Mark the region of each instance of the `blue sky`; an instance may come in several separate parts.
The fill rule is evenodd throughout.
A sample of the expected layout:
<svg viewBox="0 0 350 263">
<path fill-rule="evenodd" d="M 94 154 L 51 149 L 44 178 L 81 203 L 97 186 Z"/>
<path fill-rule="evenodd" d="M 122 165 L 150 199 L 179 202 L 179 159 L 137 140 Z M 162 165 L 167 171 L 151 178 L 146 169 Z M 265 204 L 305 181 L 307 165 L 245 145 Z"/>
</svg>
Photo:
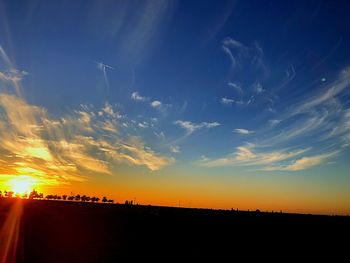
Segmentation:
<svg viewBox="0 0 350 263">
<path fill-rule="evenodd" d="M 0 1 L 1 84 L 0 117 L 1 138 L 4 143 L 0 148 L 0 161 L 4 164 L 0 170 L 3 178 L 27 175 L 34 176 L 46 182 L 68 185 L 80 182 L 103 181 L 106 176 L 113 185 L 127 180 L 129 186 L 145 180 L 142 176 L 151 176 L 150 182 L 171 188 L 171 180 L 178 180 L 177 192 L 188 183 L 180 174 L 187 173 L 192 185 L 206 183 L 218 186 L 213 191 L 219 193 L 227 182 L 241 184 L 235 180 L 240 176 L 259 185 L 257 193 L 269 195 L 262 189 L 278 185 L 296 197 L 306 177 L 313 178 L 308 187 L 311 193 L 303 192 L 304 199 L 324 202 L 322 196 L 331 203 L 339 203 L 337 212 L 348 212 L 350 208 L 348 189 L 350 185 L 349 171 L 350 121 L 349 88 L 350 84 L 349 17 L 350 5 L 343 1 L 200 1 L 62 1 L 57 3 L 42 1 Z M 131 183 L 127 177 L 134 173 L 141 175 Z M 169 181 L 156 181 L 165 174 L 171 174 Z M 225 188 L 228 200 L 230 190 Z M 128 175 L 118 177 L 121 172 Z"/>
</svg>

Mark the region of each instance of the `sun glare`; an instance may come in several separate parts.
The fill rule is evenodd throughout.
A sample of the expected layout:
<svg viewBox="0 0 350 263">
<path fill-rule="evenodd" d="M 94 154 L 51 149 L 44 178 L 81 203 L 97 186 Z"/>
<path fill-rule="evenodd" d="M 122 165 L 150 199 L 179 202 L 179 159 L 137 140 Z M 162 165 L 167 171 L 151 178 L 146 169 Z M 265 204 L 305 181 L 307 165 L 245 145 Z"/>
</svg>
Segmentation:
<svg viewBox="0 0 350 263">
<path fill-rule="evenodd" d="M 35 186 L 35 181 L 33 178 L 29 177 L 19 177 L 21 178 L 16 178 L 12 179 L 9 183 L 11 190 L 12 191 L 16 194 L 23 195 L 27 193 L 28 195 L 33 189 L 34 184 Z"/>
</svg>

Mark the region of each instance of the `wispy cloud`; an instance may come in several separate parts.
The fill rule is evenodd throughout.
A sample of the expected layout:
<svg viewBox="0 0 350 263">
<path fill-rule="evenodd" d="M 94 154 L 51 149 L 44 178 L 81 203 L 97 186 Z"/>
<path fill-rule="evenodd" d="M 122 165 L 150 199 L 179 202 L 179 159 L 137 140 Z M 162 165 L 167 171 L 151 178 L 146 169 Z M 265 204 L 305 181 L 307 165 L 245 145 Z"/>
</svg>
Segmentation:
<svg viewBox="0 0 350 263">
<path fill-rule="evenodd" d="M 161 132 L 154 132 L 154 135 L 158 138 L 162 140 L 166 139 L 165 138 L 165 135 L 163 131 L 159 131 Z"/>
<path fill-rule="evenodd" d="M 153 100 L 150 104 L 150 105 L 152 108 L 157 110 L 161 115 L 165 116 L 168 114 L 168 110 L 173 106 L 171 104 L 167 104 L 160 102 L 162 101 L 157 100 Z"/>
<path fill-rule="evenodd" d="M 264 168 L 264 170 L 269 171 L 298 171 L 307 169 L 321 164 L 324 163 L 336 154 L 336 152 L 332 152 L 334 153 L 324 154 L 320 155 L 303 157 L 299 159 L 292 161 L 290 164 L 282 166 L 269 166 Z"/>
<path fill-rule="evenodd" d="M 221 97 L 221 103 L 225 105 L 231 105 L 236 102 L 234 99 L 230 99 L 230 98 L 223 97 L 222 99 Z"/>
<path fill-rule="evenodd" d="M 263 132 L 268 135 L 267 138 L 260 140 L 260 145 L 274 145 L 290 143 L 296 140 L 304 139 L 310 137 L 306 140 L 310 143 L 319 143 L 323 141 L 328 141 L 328 145 L 332 140 L 332 144 L 340 146 L 344 144 L 342 140 L 347 133 L 347 113 L 348 109 L 343 105 L 341 96 L 346 97 L 347 89 L 350 85 L 350 68 L 345 68 L 338 74 L 336 78 L 327 85 L 323 85 L 320 89 L 312 95 L 306 96 L 284 111 L 279 114 L 277 119 L 269 119 L 270 129 Z M 277 124 L 280 129 L 275 129 Z"/>
<path fill-rule="evenodd" d="M 231 51 L 227 46 L 223 45 L 222 48 L 222 49 L 227 56 L 228 56 L 230 60 L 232 65 L 235 66 L 236 64 L 236 60 Z"/>
<path fill-rule="evenodd" d="M 162 103 L 160 101 L 156 100 L 155 100 L 150 103 L 151 107 L 155 108 L 159 108 L 162 107 Z"/>
<path fill-rule="evenodd" d="M 122 117 L 118 112 L 114 111 L 113 107 L 112 106 L 112 105 L 107 102 L 106 102 L 104 107 L 103 107 L 101 112 L 112 118 L 114 118 L 118 119 Z"/>
<path fill-rule="evenodd" d="M 222 49 L 229 58 L 231 62 L 229 73 L 229 77 L 230 81 L 226 84 L 238 95 L 238 99 L 234 99 L 227 100 L 224 98 L 220 101 L 225 105 L 244 105 L 246 106 L 254 104 L 259 101 L 268 99 L 267 92 L 265 96 L 259 96 L 267 90 L 263 86 L 263 81 L 269 76 L 269 69 L 265 62 L 263 49 L 258 42 L 254 42 L 250 45 L 246 45 L 230 37 L 225 37 L 222 42 Z M 248 75 L 250 79 L 246 79 Z"/>
<path fill-rule="evenodd" d="M 29 73 L 25 71 L 19 71 L 15 69 L 12 69 L 6 72 L 0 72 L 0 80 L 2 81 L 14 83 L 17 83 L 22 80 L 24 76 L 28 75 Z"/>
<path fill-rule="evenodd" d="M 247 70 L 248 68 L 253 69 L 260 69 L 264 71 L 267 70 L 263 59 L 264 53 L 260 45 L 256 42 L 249 46 L 247 46 L 236 40 L 230 37 L 225 37 L 222 42 L 222 50 L 227 54 L 230 59 L 231 63 L 231 67 L 235 69 L 240 68 L 244 68 Z"/>
<path fill-rule="evenodd" d="M 240 85 L 236 83 L 232 82 L 229 82 L 228 85 L 230 87 L 240 94 L 243 94 L 243 91 Z"/>
<path fill-rule="evenodd" d="M 282 121 L 277 119 L 276 119 L 273 119 L 269 120 L 270 125 L 273 126 L 277 125 Z"/>
<path fill-rule="evenodd" d="M 260 167 L 259 169 L 266 168 L 267 165 L 278 163 L 301 155 L 311 149 L 299 149 L 292 151 L 283 150 L 263 152 L 259 152 L 255 150 L 255 144 L 248 144 L 237 147 L 235 152 L 222 157 L 216 159 L 212 159 L 206 158 L 206 160 L 202 159 L 196 163 L 200 165 L 200 166 L 209 167 L 234 166 L 241 166 Z"/>
<path fill-rule="evenodd" d="M 148 104 L 151 108 L 155 109 L 160 113 L 163 115 L 167 115 L 168 109 L 172 107 L 172 105 L 170 104 L 163 103 L 159 100 L 155 99 L 152 99 L 149 97 L 142 96 L 137 92 L 136 91 L 131 94 L 131 99 L 135 101 L 148 102 L 150 103 Z"/>
<path fill-rule="evenodd" d="M 187 134 L 189 135 L 198 130 L 204 128 L 212 128 L 216 127 L 220 125 L 218 122 L 207 122 L 197 123 L 193 123 L 189 121 L 178 120 L 173 123 L 175 124 L 184 129 L 185 129 Z"/>
<path fill-rule="evenodd" d="M 174 153 L 180 153 L 181 151 L 180 152 L 180 147 L 178 146 L 171 145 L 170 147 L 170 151 Z"/>
<path fill-rule="evenodd" d="M 241 100 L 243 99 L 237 100 L 225 97 L 221 98 L 220 102 L 225 106 L 229 106 L 233 105 L 240 106 L 247 106 L 254 102 L 254 96 L 252 96 L 246 100 Z"/>
<path fill-rule="evenodd" d="M 348 98 L 350 83 L 350 68 L 344 68 L 333 81 L 329 81 L 329 84 L 322 83 L 317 92 L 310 96 L 304 95 L 302 99 L 296 102 L 282 112 L 274 111 L 274 118 L 269 120 L 264 127 L 254 129 L 255 144 L 244 145 L 237 147 L 235 151 L 217 158 L 212 159 L 207 157 L 196 162 L 198 165 L 208 167 L 233 166 L 248 166 L 257 170 L 264 170 L 297 171 L 311 168 L 327 163 L 327 160 L 334 158 L 342 149 L 350 145 L 350 118 L 349 110 L 344 102 L 344 98 Z M 256 95 L 266 92 L 259 81 L 253 85 L 253 90 Z M 249 130 L 243 129 L 235 129 L 234 132 L 245 135 L 252 134 Z M 236 100 L 223 98 L 222 103 L 226 105 L 236 104 Z M 295 72 L 292 66 L 288 74 L 289 81 L 295 77 Z M 254 100 L 253 96 L 248 100 L 241 101 L 245 106 L 250 100 Z M 231 46 L 240 47 L 239 43 L 232 42 Z"/>
<path fill-rule="evenodd" d="M 265 92 L 265 90 L 262 85 L 261 83 L 255 83 L 253 86 L 253 90 L 258 94 L 260 94 L 264 92 Z"/>
<path fill-rule="evenodd" d="M 146 122 L 144 122 L 140 123 L 142 122 L 138 123 L 138 127 L 143 128 L 148 128 L 149 126 L 150 125 Z"/>
<path fill-rule="evenodd" d="M 276 92 L 287 86 L 289 83 L 293 81 L 296 76 L 296 74 L 295 69 L 293 65 L 290 65 L 284 72 L 284 76 L 280 83 L 279 84 L 274 90 Z"/>
<path fill-rule="evenodd" d="M 250 130 L 238 128 L 233 130 L 235 131 L 234 132 L 239 134 L 248 135 L 253 133 L 255 132 Z"/>
<path fill-rule="evenodd" d="M 131 99 L 137 101 L 149 101 L 149 98 L 147 97 L 142 96 L 137 92 L 136 91 L 131 94 Z"/>
<path fill-rule="evenodd" d="M 305 100 L 295 106 L 289 113 L 289 115 L 295 115 L 307 112 L 316 107 L 322 104 L 326 103 L 334 98 L 343 91 L 350 86 L 350 67 L 349 67 L 342 70 L 339 74 L 335 81 L 329 84 L 326 88 L 322 90 L 312 97 Z"/>
</svg>

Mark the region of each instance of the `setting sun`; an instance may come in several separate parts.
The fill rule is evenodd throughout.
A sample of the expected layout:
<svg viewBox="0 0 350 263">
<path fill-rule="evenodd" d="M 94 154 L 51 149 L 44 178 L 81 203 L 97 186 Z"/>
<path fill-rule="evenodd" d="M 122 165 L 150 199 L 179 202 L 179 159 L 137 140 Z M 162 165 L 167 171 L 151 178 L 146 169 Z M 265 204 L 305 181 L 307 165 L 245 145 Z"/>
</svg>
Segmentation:
<svg viewBox="0 0 350 263">
<path fill-rule="evenodd" d="M 16 178 L 12 179 L 9 183 L 10 188 L 11 186 L 11 191 L 12 191 L 16 194 L 22 195 L 26 193 L 29 194 L 32 190 L 34 185 L 35 185 L 35 179 L 27 176 L 24 177 Z"/>
</svg>

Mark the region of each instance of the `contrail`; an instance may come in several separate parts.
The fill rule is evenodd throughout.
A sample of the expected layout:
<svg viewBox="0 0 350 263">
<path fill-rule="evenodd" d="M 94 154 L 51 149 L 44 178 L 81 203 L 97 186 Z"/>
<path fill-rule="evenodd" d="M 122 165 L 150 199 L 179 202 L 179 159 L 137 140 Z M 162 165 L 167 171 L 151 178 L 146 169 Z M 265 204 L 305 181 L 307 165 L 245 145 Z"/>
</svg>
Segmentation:
<svg viewBox="0 0 350 263">
<path fill-rule="evenodd" d="M 106 69 L 109 69 L 114 70 L 115 68 L 109 65 L 105 64 L 102 62 L 93 61 L 97 64 L 98 69 L 100 69 L 103 73 L 105 83 L 107 90 L 108 93 L 109 91 L 109 82 L 107 76 Z"/>
</svg>

